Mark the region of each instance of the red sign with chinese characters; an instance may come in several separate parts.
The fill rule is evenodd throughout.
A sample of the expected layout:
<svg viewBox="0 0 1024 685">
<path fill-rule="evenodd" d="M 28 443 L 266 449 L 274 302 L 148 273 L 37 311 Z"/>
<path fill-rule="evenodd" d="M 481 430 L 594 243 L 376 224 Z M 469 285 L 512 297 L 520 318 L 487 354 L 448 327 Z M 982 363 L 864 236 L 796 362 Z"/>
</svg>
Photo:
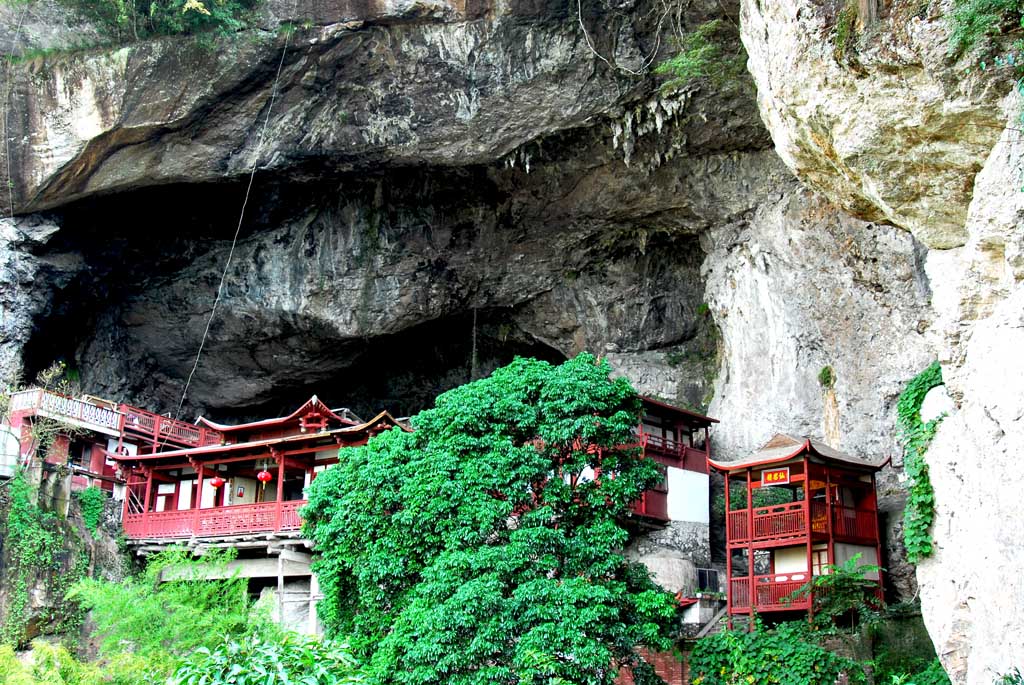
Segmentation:
<svg viewBox="0 0 1024 685">
<path fill-rule="evenodd" d="M 788 484 L 790 481 L 790 472 L 789 467 L 780 468 L 761 471 L 761 486 L 771 486 Z"/>
</svg>

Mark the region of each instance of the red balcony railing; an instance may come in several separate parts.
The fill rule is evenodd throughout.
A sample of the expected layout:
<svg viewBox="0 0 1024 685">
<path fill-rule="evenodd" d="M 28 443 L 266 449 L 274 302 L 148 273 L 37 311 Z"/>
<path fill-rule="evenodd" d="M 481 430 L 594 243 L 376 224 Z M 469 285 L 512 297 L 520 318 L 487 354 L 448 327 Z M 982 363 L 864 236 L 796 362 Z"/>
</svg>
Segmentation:
<svg viewBox="0 0 1024 685">
<path fill-rule="evenodd" d="M 878 537 L 877 513 L 872 510 L 837 505 L 832 506 L 832 537 L 864 541 L 875 541 Z M 827 533 L 827 505 L 817 502 L 812 505 L 812 527 L 815 533 Z"/>
<path fill-rule="evenodd" d="M 631 505 L 631 510 L 634 514 L 661 521 L 669 521 L 667 508 L 668 496 L 666 491 L 660 491 L 655 489 L 651 489 L 643 492 L 640 499 L 635 502 Z"/>
<path fill-rule="evenodd" d="M 806 534 L 806 510 L 804 501 L 783 504 L 753 509 L 753 540 L 767 540 L 794 537 Z M 745 542 L 751 540 L 750 524 L 748 520 L 748 509 L 728 512 L 728 542 Z"/>
<path fill-rule="evenodd" d="M 757 508 L 753 509 L 752 532 L 746 509 L 728 512 L 728 539 L 730 543 L 777 540 L 806 535 L 806 508 L 803 501 Z M 877 538 L 877 513 L 871 510 L 832 505 L 832 534 L 834 538 L 874 542 Z M 827 505 L 819 502 L 812 505 L 811 529 L 816 534 L 828 534 Z"/>
<path fill-rule="evenodd" d="M 123 403 L 119 408 L 124 417 L 124 431 L 126 435 L 140 436 L 159 445 L 197 447 L 221 443 L 222 434 L 213 430 L 149 412 Z"/>
<path fill-rule="evenodd" d="M 10 408 L 11 412 L 30 411 L 36 414 L 64 421 L 87 428 L 95 428 L 107 433 L 120 431 L 121 413 L 108 407 L 102 406 L 41 389 L 32 389 L 16 393 L 11 396 Z"/>
<path fill-rule="evenodd" d="M 199 509 L 198 516 L 195 509 L 159 512 L 127 513 L 124 518 L 124 527 L 126 538 L 135 539 L 197 537 L 242 534 L 252 532 L 266 532 L 296 530 L 302 526 L 297 510 L 306 504 L 305 499 L 279 502 L 270 502 Z"/>
<path fill-rule="evenodd" d="M 749 578 L 730 578 L 730 609 L 735 610 L 747 610 L 751 608 L 760 611 L 772 611 L 794 609 L 809 609 L 811 600 L 806 596 L 790 601 L 785 600 L 808 582 L 808 573 L 803 572 L 795 574 L 780 574 L 756 576 L 753 579 L 753 594 Z"/>
<path fill-rule="evenodd" d="M 705 450 L 696 449 L 678 441 L 646 433 L 640 433 L 639 438 L 646 455 L 668 465 L 703 473 L 707 473 L 707 460 L 708 454 Z"/>
</svg>

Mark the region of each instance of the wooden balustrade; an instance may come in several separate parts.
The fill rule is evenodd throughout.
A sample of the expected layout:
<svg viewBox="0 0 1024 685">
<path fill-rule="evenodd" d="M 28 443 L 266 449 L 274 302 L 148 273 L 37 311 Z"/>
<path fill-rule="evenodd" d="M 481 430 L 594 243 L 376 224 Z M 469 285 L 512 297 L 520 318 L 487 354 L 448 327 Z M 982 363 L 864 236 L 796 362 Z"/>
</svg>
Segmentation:
<svg viewBox="0 0 1024 685">
<path fill-rule="evenodd" d="M 752 608 L 758 611 L 772 611 L 809 608 L 811 599 L 807 596 L 787 601 L 790 596 L 805 585 L 809 580 L 807 572 L 799 572 L 795 574 L 779 574 L 755 576 L 753 580 L 753 592 L 751 592 L 750 578 L 730 578 L 730 588 L 731 608 L 746 610 Z"/>
<path fill-rule="evenodd" d="M 106 432 L 119 432 L 120 428 L 121 414 L 117 411 L 109 408 L 41 389 L 32 389 L 13 394 L 11 400 L 11 411 L 33 411 L 38 414 L 88 428 L 99 428 Z"/>
<path fill-rule="evenodd" d="M 804 501 L 753 509 L 753 531 L 749 530 L 748 509 L 727 512 L 729 543 L 777 540 L 806 535 L 806 509 Z M 833 505 L 832 512 L 832 535 L 838 539 L 873 541 L 877 536 L 877 513 L 873 510 Z M 828 533 L 827 506 L 821 503 L 813 503 L 811 511 L 811 527 L 814 534 Z"/>
<path fill-rule="evenodd" d="M 832 508 L 832 533 L 835 538 L 868 541 L 874 541 L 878 536 L 877 519 L 877 514 L 874 510 L 843 506 L 834 504 Z M 827 505 L 817 501 L 812 507 L 812 526 L 815 533 L 827 533 Z"/>
<path fill-rule="evenodd" d="M 666 457 L 675 463 L 669 464 L 674 466 L 707 474 L 707 461 L 708 453 L 704 450 L 693 448 L 682 442 L 660 436 L 644 433 L 640 433 L 640 443 L 644 450 L 646 455 L 656 459 L 660 457 Z"/>
<path fill-rule="evenodd" d="M 122 404 L 119 409 L 124 415 L 124 433 L 141 436 L 158 444 L 167 443 L 175 446 L 196 447 L 221 443 L 222 436 L 219 432 L 160 415 L 127 405 Z"/>
<path fill-rule="evenodd" d="M 252 532 L 265 532 L 298 530 L 302 525 L 297 511 L 307 503 L 304 499 L 281 502 L 267 502 L 200 509 L 198 513 L 193 509 L 158 512 L 127 513 L 124 518 L 125 536 L 131 539 L 198 537 L 241 534 Z"/>
<path fill-rule="evenodd" d="M 753 533 L 753 540 L 769 540 L 806 535 L 806 510 L 804 501 L 757 508 L 753 509 L 753 532 L 748 522 L 748 509 L 728 512 L 728 538 L 730 542 L 745 542 L 750 540 Z"/>
</svg>

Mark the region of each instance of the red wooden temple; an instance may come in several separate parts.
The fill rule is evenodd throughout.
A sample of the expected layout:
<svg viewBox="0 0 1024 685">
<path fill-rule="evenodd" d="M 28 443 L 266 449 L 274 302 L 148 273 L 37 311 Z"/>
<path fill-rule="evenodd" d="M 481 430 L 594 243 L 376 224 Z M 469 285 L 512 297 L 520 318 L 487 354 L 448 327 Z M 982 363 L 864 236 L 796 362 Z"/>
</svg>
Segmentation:
<svg viewBox="0 0 1024 685">
<path fill-rule="evenodd" d="M 692 505 L 694 497 L 703 498 L 705 514 L 703 521 L 707 522 L 708 461 L 711 451 L 710 426 L 718 421 L 712 418 L 644 397 L 642 401 L 644 413 L 637 432 L 645 455 L 652 458 L 664 467 L 665 477 L 662 482 L 645 492 L 632 508 L 634 514 L 644 520 L 657 524 L 680 519 L 691 519 L 693 515 L 682 511 L 687 502 Z"/>
<path fill-rule="evenodd" d="M 339 448 L 364 444 L 376 432 L 401 424 L 385 412 L 364 423 L 346 409 L 330 410 L 315 396 L 287 416 L 228 427 L 202 418 L 193 425 L 132 406 L 88 396 L 74 398 L 39 389 L 31 389 L 12 396 L 12 428 L 26 436 L 35 417 L 48 417 L 76 427 L 74 434 L 60 435 L 43 459 L 49 464 L 71 466 L 74 490 L 96 483 L 109 491 L 125 483 L 124 529 L 128 539 L 168 539 L 298 529 L 297 509 L 303 504 L 302 491 L 321 469 L 337 461 Z M 707 468 L 711 442 L 708 428 L 717 420 L 648 398 L 643 398 L 644 415 L 636 431 L 643 451 L 664 467 L 665 480 L 643 494 L 631 509 L 636 521 L 646 526 L 660 526 L 674 520 L 707 521 Z M 26 464 L 33 448 L 29 439 L 21 439 L 21 460 Z"/>
<path fill-rule="evenodd" d="M 841 565 L 859 553 L 862 564 L 878 565 L 881 555 L 875 476 L 881 465 L 868 463 L 814 440 L 778 434 L 749 458 L 728 462 L 710 461 L 711 466 L 725 474 L 727 557 L 727 598 L 729 616 L 813 610 L 812 596 L 792 601 L 786 599 L 816 576 L 828 572 L 827 565 Z M 880 592 L 882 579 L 879 574 L 868 574 L 879 581 Z"/>
<path fill-rule="evenodd" d="M 303 491 L 319 472 L 338 461 L 339 448 L 365 444 L 376 433 L 396 427 L 411 431 L 385 411 L 363 423 L 346 410 L 330 410 L 315 396 L 287 416 L 232 426 L 218 424 L 202 418 L 192 428 L 197 446 L 183 447 L 157 440 L 154 449 L 143 453 L 110 455 L 120 466 L 127 480 L 123 524 L 128 539 L 158 541 L 176 538 L 230 536 L 269 532 L 297 532 L 300 527 L 298 511 L 305 503 Z"/>
</svg>

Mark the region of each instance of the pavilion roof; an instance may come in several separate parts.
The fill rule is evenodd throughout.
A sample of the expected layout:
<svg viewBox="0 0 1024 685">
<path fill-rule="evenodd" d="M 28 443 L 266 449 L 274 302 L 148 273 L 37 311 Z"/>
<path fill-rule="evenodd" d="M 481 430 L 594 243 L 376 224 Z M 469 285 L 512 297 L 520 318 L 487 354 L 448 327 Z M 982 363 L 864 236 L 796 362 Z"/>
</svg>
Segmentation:
<svg viewBox="0 0 1024 685">
<path fill-rule="evenodd" d="M 209 456 L 242 451 L 250 449 L 306 442 L 319 438 L 359 434 L 375 427 L 382 423 L 398 427 L 407 432 L 412 432 L 411 428 L 391 416 L 389 412 L 383 411 L 369 421 L 319 433 L 310 433 L 222 445 L 214 445 L 165 451 L 150 454 L 136 455 L 121 455 L 110 453 L 109 456 L 117 462 L 150 462 L 163 459 L 176 459 Z"/>
<path fill-rule="evenodd" d="M 271 427 L 284 424 L 299 418 L 312 411 L 316 411 L 345 424 L 355 425 L 359 423 L 358 418 L 347 409 L 340 409 L 334 410 L 327 408 L 315 394 L 290 414 L 286 416 L 261 420 L 252 422 L 234 425 L 227 425 L 214 422 L 204 417 L 199 417 L 196 422 L 223 433 L 230 433 Z"/>
<path fill-rule="evenodd" d="M 677 407 L 668 403 L 645 396 L 641 396 L 642 402 L 646 405 L 650 405 L 674 413 L 683 415 L 689 419 L 691 423 L 703 426 L 709 426 L 713 423 L 719 423 L 718 419 L 712 418 L 692 411 Z"/>
<path fill-rule="evenodd" d="M 752 455 L 737 460 L 727 461 L 709 460 L 709 464 L 718 470 L 731 472 L 756 467 L 780 464 L 799 458 L 806 454 L 814 461 L 869 471 L 878 471 L 886 461 L 871 462 L 851 455 L 832 447 L 817 439 L 806 437 L 799 437 L 779 432 Z"/>
</svg>

